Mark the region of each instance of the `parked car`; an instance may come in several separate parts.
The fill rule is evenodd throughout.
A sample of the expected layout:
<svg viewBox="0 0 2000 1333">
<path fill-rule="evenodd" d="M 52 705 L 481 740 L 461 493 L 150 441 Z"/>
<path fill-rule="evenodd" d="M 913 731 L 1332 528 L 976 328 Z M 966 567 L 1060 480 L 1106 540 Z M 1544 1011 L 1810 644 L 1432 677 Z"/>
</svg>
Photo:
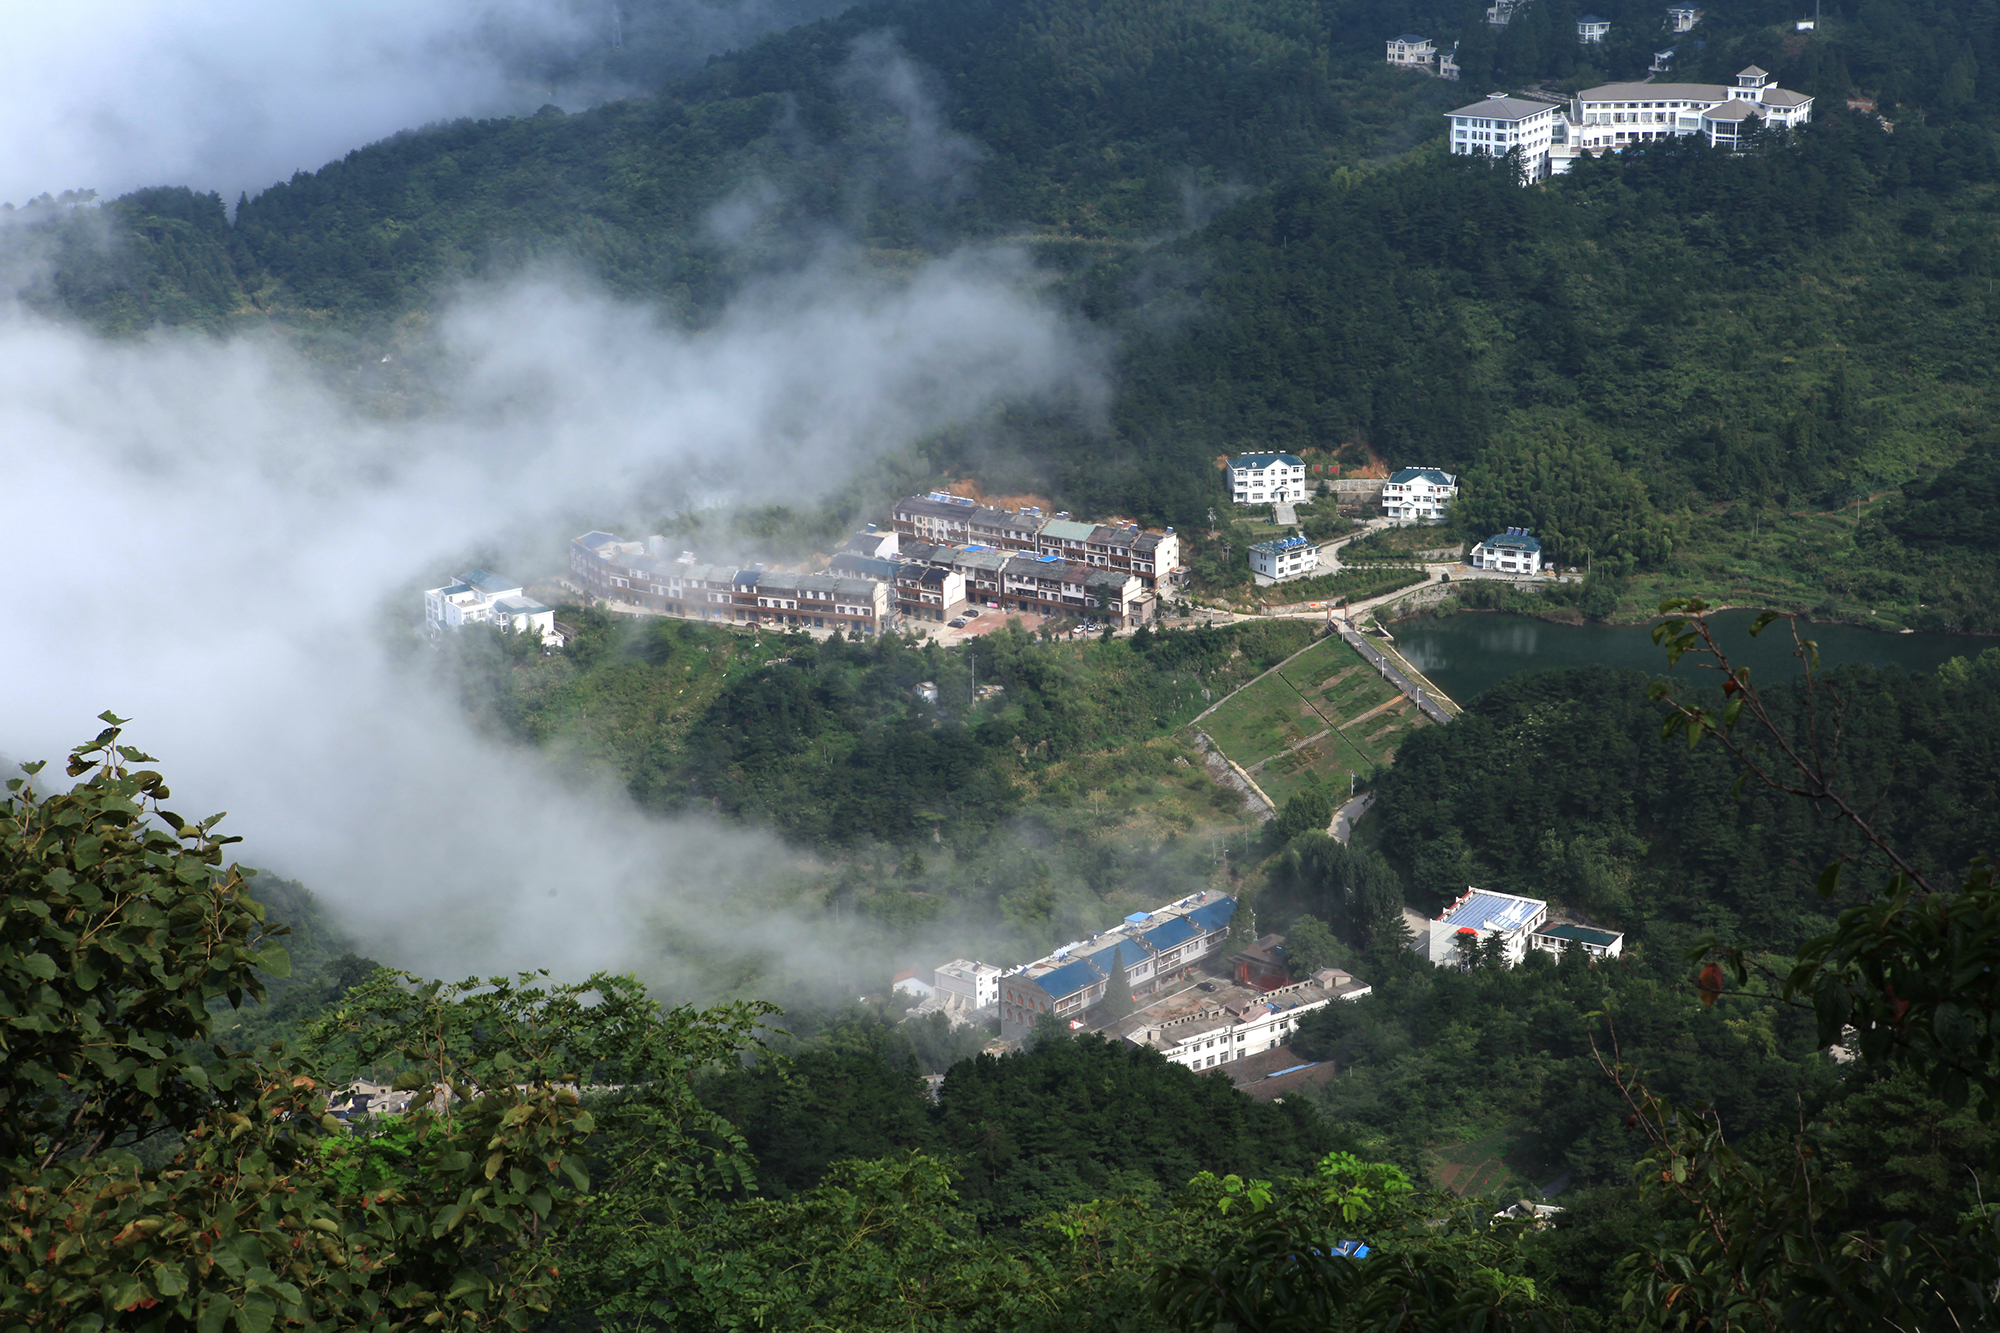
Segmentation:
<svg viewBox="0 0 2000 1333">
<path fill-rule="evenodd" d="M 948 622 L 949 626 L 955 628 L 962 628 L 966 627 L 967 623 L 966 619 L 962 617 L 957 617 Z"/>
<path fill-rule="evenodd" d="M 1215 982 L 1202 982 L 1197 984 L 1196 989 L 1203 992 L 1213 992 L 1218 988 Z"/>
<path fill-rule="evenodd" d="M 964 613 L 964 618 L 968 620 L 977 618 L 981 613 L 977 608 L 969 608 Z"/>
</svg>

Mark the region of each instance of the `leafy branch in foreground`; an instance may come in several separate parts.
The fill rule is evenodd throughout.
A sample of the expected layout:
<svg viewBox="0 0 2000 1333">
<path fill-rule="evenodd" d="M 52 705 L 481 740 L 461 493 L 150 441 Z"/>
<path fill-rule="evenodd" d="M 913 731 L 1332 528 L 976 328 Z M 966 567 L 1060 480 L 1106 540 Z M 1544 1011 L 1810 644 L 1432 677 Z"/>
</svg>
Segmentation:
<svg viewBox="0 0 2000 1333">
<path fill-rule="evenodd" d="M 1738 784 L 1751 779 L 1807 800 L 1858 831 L 1886 868 L 1886 883 L 1873 898 L 1842 911 L 1832 932 L 1809 941 L 1785 969 L 1760 963 L 1743 948 L 1704 944 L 1689 955 L 1702 966 L 1695 989 L 1706 1006 L 1723 997 L 1725 966 L 1742 988 L 1753 970 L 1772 983 L 1777 1001 L 1812 1006 L 1823 1046 L 1847 1039 L 1864 1067 L 1904 1066 L 1926 1077 L 1935 1096 L 1960 1107 L 1976 1092 L 1979 1114 L 1990 1120 L 2000 1096 L 1995 1044 L 1996 987 L 2000 982 L 2000 906 L 1989 867 L 1977 859 L 1954 890 L 1937 890 L 1879 833 L 1836 780 L 1844 705 L 1817 677 L 1817 646 L 1794 633 L 1796 653 L 1805 669 L 1803 737 L 1784 724 L 1744 668 L 1731 664 L 1696 598 L 1663 602 L 1664 621 L 1653 632 L 1673 663 L 1692 653 L 1724 677 L 1721 711 L 1675 699 L 1669 682 L 1656 682 L 1651 695 L 1668 706 L 1662 737 L 1716 738 L 1744 768 Z M 1714 1111 L 1703 1105 L 1673 1106 L 1649 1090 L 1644 1073 L 1618 1058 L 1615 1037 L 1599 1061 L 1630 1107 L 1629 1128 L 1644 1135 L 1652 1152 L 1636 1169 L 1643 1188 L 1672 1193 L 1689 1211 L 1683 1234 L 1659 1236 L 1638 1254 L 1626 1304 L 1646 1327 L 1858 1329 L 1990 1327 L 2000 1301 L 2000 1203 L 1982 1203 L 1962 1214 L 1956 1235 L 1927 1234 L 1902 1221 L 1873 1232 L 1839 1226 L 1846 1202 L 1829 1181 L 1811 1126 L 1801 1121 L 1784 1154 L 1746 1155 L 1728 1143 Z M 1838 891 L 1841 863 L 1835 861 L 1818 881 L 1824 898 Z M 1968 1168 L 1976 1182 L 1993 1175 L 1990 1161 Z M 1766 613 L 1751 630 L 1759 633 L 1779 617 Z"/>
</svg>

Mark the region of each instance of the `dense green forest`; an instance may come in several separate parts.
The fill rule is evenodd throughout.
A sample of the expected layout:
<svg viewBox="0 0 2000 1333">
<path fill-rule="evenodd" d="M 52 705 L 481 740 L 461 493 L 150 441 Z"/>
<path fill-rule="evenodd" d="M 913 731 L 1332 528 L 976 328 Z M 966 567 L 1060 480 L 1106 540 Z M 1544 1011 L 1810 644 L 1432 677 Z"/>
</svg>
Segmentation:
<svg viewBox="0 0 2000 1333">
<path fill-rule="evenodd" d="M 1176 745 L 1156 745 L 1206 706 L 1312 641 L 1316 626 L 1274 620 L 1078 643 L 1042 643 L 1014 626 L 1003 626 L 954 651 L 891 634 L 870 642 L 780 634 L 751 641 L 725 630 L 674 620 L 632 621 L 585 608 L 570 608 L 581 634 L 562 654 L 543 656 L 524 638 L 483 630 L 444 638 L 436 663 L 471 712 L 513 739 L 539 745 L 574 744 L 612 769 L 644 805 L 674 811 L 697 803 L 778 828 L 809 844 L 838 850 L 873 842 L 978 845 L 1030 804 L 1069 806 L 1095 789 L 1113 810 L 1137 797 L 1168 797 L 1149 811 L 1162 830 L 1191 830 L 1209 788 Z M 1123 776 L 1112 780 L 1093 758 L 1114 751 Z"/>
<path fill-rule="evenodd" d="M 1642 675 L 1603 668 L 1517 675 L 1475 700 L 1452 726 L 1413 735 L 1378 784 L 1379 846 L 1406 873 L 1415 905 L 1436 906 L 1471 883 L 1530 893 L 1672 947 L 1701 930 L 1787 949 L 1824 930 L 1844 902 L 1819 900 L 1814 883 L 1825 861 L 1859 848 L 1810 806 L 1769 789 L 1734 790 L 1739 768 L 1720 752 L 1659 745 L 1660 706 L 1647 699 Z M 1922 677 L 1871 668 L 1842 668 L 1820 681 L 1821 722 L 1840 722 L 1839 775 L 1854 799 L 1875 812 L 1875 825 L 1925 871 L 1946 877 L 2000 842 L 2000 650 L 1988 650 L 1956 669 Z M 1781 718 L 1802 738 L 1807 701 L 1794 687 L 1773 687 Z"/>
<path fill-rule="evenodd" d="M 580 113 L 434 126 L 400 135 L 238 202 L 182 189 L 142 191 L 103 206 L 108 247 L 78 209 L 49 202 L 15 219 L 57 257 L 42 298 L 108 329 L 275 321 L 313 348 L 348 390 L 399 412 L 431 402 L 417 311 L 448 297 L 455 281 L 554 260 L 699 323 L 751 277 L 821 257 L 831 227 L 883 278 L 966 241 L 1020 240 L 1067 278 L 1062 297 L 1118 339 L 1117 398 L 1109 425 L 1011 420 L 1004 466 L 984 448 L 925 450 L 941 477 L 984 462 L 1082 512 L 1126 512 L 1192 529 L 1223 497 L 1209 461 L 1226 448 L 1369 446 L 1386 458 L 1462 471 L 1461 532 L 1528 525 L 1560 563 L 1612 562 L 1647 576 L 1626 612 L 1671 587 L 1890 624 L 1991 631 L 2000 624 L 2000 557 L 1976 535 L 2000 528 L 1979 479 L 1995 467 L 1990 435 L 1996 146 L 1979 73 L 2000 58 L 1985 11 L 1844 5 L 1805 35 L 1776 7 L 1709 15 L 1677 47 L 1676 77 L 1724 80 L 1752 61 L 1819 100 L 1804 131 L 1733 157 L 1682 139 L 1590 162 L 1540 188 L 1517 191 L 1497 168 L 1440 156 L 1441 110 L 1493 82 L 1564 88 L 1640 73 L 1664 40 L 1652 9 L 1612 7 L 1613 41 L 1587 52 L 1569 40 L 1572 0 L 1539 0 L 1497 34 L 1464 7 L 1219 0 L 1190 7 L 960 1 L 867 5 L 763 39 L 641 96 Z M 1410 29 L 1469 42 L 1459 85 L 1384 69 L 1380 36 Z M 359 331 L 409 352 L 387 373 L 353 374 Z M 1927 485 L 1960 520 L 1939 529 L 1916 492 Z M 1849 94 L 1869 94 L 1894 125 L 1844 107 Z"/>
</svg>

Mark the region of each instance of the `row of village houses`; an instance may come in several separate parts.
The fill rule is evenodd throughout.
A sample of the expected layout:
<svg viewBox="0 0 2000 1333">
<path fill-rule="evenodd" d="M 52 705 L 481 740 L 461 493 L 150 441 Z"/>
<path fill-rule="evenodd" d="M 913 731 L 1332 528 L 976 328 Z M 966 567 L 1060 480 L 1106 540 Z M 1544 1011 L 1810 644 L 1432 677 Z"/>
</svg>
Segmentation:
<svg viewBox="0 0 2000 1333">
<path fill-rule="evenodd" d="M 1140 1010 L 1115 1024 L 1113 1034 L 1160 1051 L 1172 1062 L 1200 1070 L 1254 1056 L 1288 1041 L 1300 1017 L 1337 999 L 1360 1000 L 1372 987 L 1335 968 L 1294 976 L 1281 934 L 1236 941 L 1225 974 L 1212 964 L 1229 943 L 1237 899 L 1198 893 L 1148 912 L 1133 913 L 1115 927 L 1063 946 L 1030 963 L 1007 968 L 962 958 L 935 968 L 927 977 L 914 968 L 894 977 L 892 986 L 920 999 L 919 1012 L 938 1009 L 968 1021 L 997 1016 L 1003 1040 L 1020 1041 L 1047 1018 L 1077 1029 L 1092 1025 L 1087 1013 L 1104 1001 L 1113 985 L 1127 985 Z M 1548 903 L 1470 886 L 1413 941 L 1413 948 L 1438 966 L 1466 967 L 1483 951 L 1515 966 L 1533 949 L 1559 957 L 1572 950 L 1591 960 L 1620 956 L 1623 934 L 1571 923 L 1550 924 Z M 1188 986 L 1200 974 L 1218 979 Z"/>
<path fill-rule="evenodd" d="M 858 532 L 821 572 L 801 573 L 701 563 L 686 551 L 670 559 L 662 536 L 631 542 L 600 531 L 571 539 L 571 580 L 587 595 L 683 618 L 872 636 L 893 632 L 907 622 L 949 622 L 981 607 L 1009 614 L 1067 617 L 1133 628 L 1156 618 L 1160 589 L 1179 573 L 1179 542 L 1172 530 L 1155 534 L 1128 523 L 1102 525 L 1043 518 L 1030 510 L 1004 511 L 936 493 L 907 499 L 895 506 L 892 529 Z"/>
</svg>

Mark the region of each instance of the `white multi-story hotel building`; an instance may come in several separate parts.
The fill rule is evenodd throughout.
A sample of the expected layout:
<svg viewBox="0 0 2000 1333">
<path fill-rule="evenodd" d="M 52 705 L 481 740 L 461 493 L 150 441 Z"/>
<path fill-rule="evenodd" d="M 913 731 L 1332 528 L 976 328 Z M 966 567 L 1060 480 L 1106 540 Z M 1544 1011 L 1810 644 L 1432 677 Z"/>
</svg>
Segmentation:
<svg viewBox="0 0 2000 1333">
<path fill-rule="evenodd" d="M 1492 92 L 1485 100 L 1449 112 L 1451 152 L 1458 155 L 1504 156 L 1517 150 L 1521 155 L 1521 172 L 1524 184 L 1547 178 L 1553 171 L 1551 151 L 1566 134 L 1564 107 L 1559 103 L 1518 98 Z"/>
<path fill-rule="evenodd" d="M 1735 86 L 1660 82 L 1607 84 L 1580 92 L 1566 108 L 1498 94 L 1448 113 L 1452 153 L 1500 156 L 1519 149 L 1524 183 L 1567 172 L 1577 158 L 1677 136 L 1702 134 L 1711 145 L 1735 149 L 1754 129 L 1765 125 L 1788 129 L 1810 123 L 1813 98 L 1773 86 L 1768 73 L 1753 65 L 1738 73 Z"/>
<path fill-rule="evenodd" d="M 1385 483 L 1383 491 L 1384 512 L 1387 517 L 1405 522 L 1442 523 L 1448 516 L 1451 503 L 1458 491 L 1455 476 L 1434 468 L 1401 468 Z"/>
</svg>

